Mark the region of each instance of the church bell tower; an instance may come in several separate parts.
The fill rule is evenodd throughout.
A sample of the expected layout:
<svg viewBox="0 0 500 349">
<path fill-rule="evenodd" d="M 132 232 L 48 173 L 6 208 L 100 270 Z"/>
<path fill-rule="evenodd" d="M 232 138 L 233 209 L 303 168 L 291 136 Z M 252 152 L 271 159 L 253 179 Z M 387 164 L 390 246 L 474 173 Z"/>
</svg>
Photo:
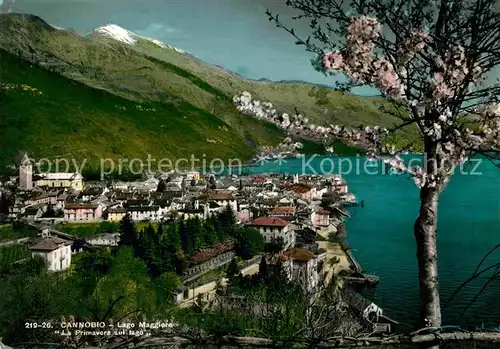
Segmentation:
<svg viewBox="0 0 500 349">
<path fill-rule="evenodd" d="M 22 159 L 19 166 L 19 185 L 21 189 L 27 190 L 31 190 L 33 187 L 33 172 L 32 167 L 33 169 L 32 163 L 27 154 L 25 154 Z"/>
</svg>

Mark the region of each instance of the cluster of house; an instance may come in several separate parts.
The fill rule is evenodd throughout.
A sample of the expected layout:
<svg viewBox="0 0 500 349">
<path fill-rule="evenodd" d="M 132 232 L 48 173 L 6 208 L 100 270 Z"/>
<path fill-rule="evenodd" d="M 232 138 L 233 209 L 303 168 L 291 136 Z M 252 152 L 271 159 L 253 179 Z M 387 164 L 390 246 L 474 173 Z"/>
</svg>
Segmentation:
<svg viewBox="0 0 500 349">
<path fill-rule="evenodd" d="M 228 206 L 232 208 L 240 222 L 245 223 L 252 221 L 256 213 L 265 212 L 267 216 L 284 220 L 269 221 L 263 218 L 253 221 L 254 226 L 267 228 L 263 233 L 266 239 L 270 237 L 268 231 L 284 230 L 285 240 L 292 242 L 292 238 L 286 234 L 286 222 L 299 217 L 307 216 L 312 226 L 318 229 L 328 227 L 330 212 L 320 209 L 318 202 L 325 196 L 336 194 L 340 199 L 349 197 L 347 183 L 339 176 L 287 176 L 281 175 L 208 177 L 194 171 L 182 173 L 162 173 L 146 176 L 143 181 L 127 182 L 85 182 L 80 173 L 52 173 L 34 174 L 32 165 L 28 157 L 24 156 L 19 167 L 18 188 L 10 205 L 8 218 L 12 220 L 26 219 L 31 220 L 56 219 L 60 221 L 75 222 L 120 221 L 127 213 L 136 221 L 158 221 L 177 215 L 186 218 L 196 217 L 204 219 Z"/>
<path fill-rule="evenodd" d="M 314 288 L 318 281 L 317 274 L 303 271 L 318 269 L 317 265 L 324 257 L 324 253 L 311 252 L 297 245 L 297 233 L 306 230 L 324 235 L 336 230 L 336 226 L 342 219 L 342 210 L 334 207 L 330 210 L 325 210 L 321 203 L 326 199 L 340 204 L 348 193 L 347 183 L 339 176 L 291 175 L 273 174 L 265 175 L 227 176 L 217 177 L 193 171 L 182 173 L 162 173 L 146 176 L 142 181 L 128 182 L 85 182 L 80 173 L 57 173 L 35 174 L 28 156 L 24 156 L 19 167 L 19 176 L 7 217 L 12 221 L 21 220 L 36 223 L 120 221 L 127 213 L 135 221 L 147 221 L 156 222 L 172 218 L 185 219 L 196 217 L 205 219 L 229 206 L 235 214 L 238 224 L 246 225 L 259 231 L 267 243 L 281 240 L 284 253 L 280 256 L 290 272 L 298 278 L 304 278 L 304 283 Z M 46 237 L 31 247 L 33 254 L 47 254 L 51 270 L 63 270 L 69 267 L 68 245 L 59 237 Z M 119 236 L 93 236 L 88 242 L 94 245 L 117 245 Z"/>
<path fill-rule="evenodd" d="M 341 208 L 350 198 L 347 184 L 340 175 L 290 175 L 276 174 L 214 177 L 193 171 L 181 173 L 170 172 L 147 175 L 142 181 L 126 182 L 85 182 L 79 173 L 58 173 L 34 174 L 30 160 L 26 155 L 21 162 L 8 218 L 13 221 L 23 220 L 36 224 L 48 221 L 49 225 L 55 222 L 87 222 L 120 221 L 127 213 L 135 221 L 147 221 L 156 222 L 172 218 L 185 219 L 196 217 L 205 219 L 229 206 L 235 214 L 238 223 L 258 230 L 266 243 L 281 241 L 281 252 L 267 260 L 272 263 L 280 261 L 289 278 L 297 281 L 310 291 L 315 289 L 325 279 L 327 251 L 318 247 L 317 237 L 335 233 L 338 225 L 346 214 Z M 73 238 L 51 228 L 45 228 L 30 244 L 31 254 L 44 257 L 50 271 L 63 271 L 71 266 L 71 255 L 80 251 Z M 174 297 L 175 303 L 184 304 L 198 297 L 212 295 L 216 287 L 215 281 L 199 284 L 195 275 L 189 278 L 195 281 L 183 283 Z M 115 233 L 86 238 L 85 245 L 93 247 L 118 245 L 120 235 Z M 242 271 L 250 275 L 258 271 L 258 260 L 256 259 Z"/>
</svg>

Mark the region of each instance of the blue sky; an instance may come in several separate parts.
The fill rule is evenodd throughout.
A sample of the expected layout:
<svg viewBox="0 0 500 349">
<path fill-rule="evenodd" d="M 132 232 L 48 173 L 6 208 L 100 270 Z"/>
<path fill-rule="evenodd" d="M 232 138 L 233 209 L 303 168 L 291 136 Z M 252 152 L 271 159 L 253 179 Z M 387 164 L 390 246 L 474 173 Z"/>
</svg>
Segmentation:
<svg viewBox="0 0 500 349">
<path fill-rule="evenodd" d="M 82 34 L 86 34 L 96 27 L 111 23 L 116 24 L 145 36 L 160 40 L 184 50 L 210 63 L 217 64 L 251 79 L 266 78 L 272 80 L 301 80 L 316 83 L 334 85 L 333 77 L 326 77 L 313 69 L 310 63 L 311 54 L 305 51 L 302 46 L 296 46 L 291 36 L 268 21 L 265 12 L 267 8 L 280 14 L 281 18 L 292 24 L 298 33 L 308 34 L 308 23 L 290 20 L 294 13 L 285 4 L 285 0 L 17 0 L 13 7 L 14 12 L 23 12 L 38 15 L 51 24 L 60 27 L 73 29 Z M 373 95 L 374 91 L 368 91 L 367 94 Z"/>
</svg>

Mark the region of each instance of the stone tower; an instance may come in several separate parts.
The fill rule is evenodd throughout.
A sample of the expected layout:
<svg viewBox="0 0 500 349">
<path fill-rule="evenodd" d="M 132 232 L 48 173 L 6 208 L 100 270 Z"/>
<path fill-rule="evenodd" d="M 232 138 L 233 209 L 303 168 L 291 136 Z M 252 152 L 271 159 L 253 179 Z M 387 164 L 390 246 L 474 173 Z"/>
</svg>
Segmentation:
<svg viewBox="0 0 500 349">
<path fill-rule="evenodd" d="M 21 189 L 27 190 L 31 190 L 33 187 L 33 181 L 32 177 L 33 177 L 32 163 L 27 154 L 25 154 L 22 159 L 19 165 L 19 185 Z"/>
</svg>

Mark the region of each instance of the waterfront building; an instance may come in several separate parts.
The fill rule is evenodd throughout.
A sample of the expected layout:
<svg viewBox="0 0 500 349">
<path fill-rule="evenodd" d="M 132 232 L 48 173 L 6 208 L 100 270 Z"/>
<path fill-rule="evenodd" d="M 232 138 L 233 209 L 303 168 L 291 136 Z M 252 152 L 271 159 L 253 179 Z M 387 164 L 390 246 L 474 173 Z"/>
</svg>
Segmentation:
<svg viewBox="0 0 500 349">
<path fill-rule="evenodd" d="M 330 218 L 329 220 L 330 211 L 322 209 L 316 211 L 311 214 L 311 220 L 313 227 L 318 228 L 326 227 L 330 225 Z"/>
<path fill-rule="evenodd" d="M 280 259 L 289 279 L 299 283 L 306 291 L 311 291 L 318 287 L 321 281 L 322 272 L 326 254 L 326 250 L 319 250 L 315 253 L 312 252 L 303 248 L 294 248 L 281 254 Z"/>
<path fill-rule="evenodd" d="M 333 179 L 333 187 L 335 192 L 340 195 L 344 195 L 348 193 L 348 185 L 346 181 L 340 176 L 338 176 Z"/>
</svg>

